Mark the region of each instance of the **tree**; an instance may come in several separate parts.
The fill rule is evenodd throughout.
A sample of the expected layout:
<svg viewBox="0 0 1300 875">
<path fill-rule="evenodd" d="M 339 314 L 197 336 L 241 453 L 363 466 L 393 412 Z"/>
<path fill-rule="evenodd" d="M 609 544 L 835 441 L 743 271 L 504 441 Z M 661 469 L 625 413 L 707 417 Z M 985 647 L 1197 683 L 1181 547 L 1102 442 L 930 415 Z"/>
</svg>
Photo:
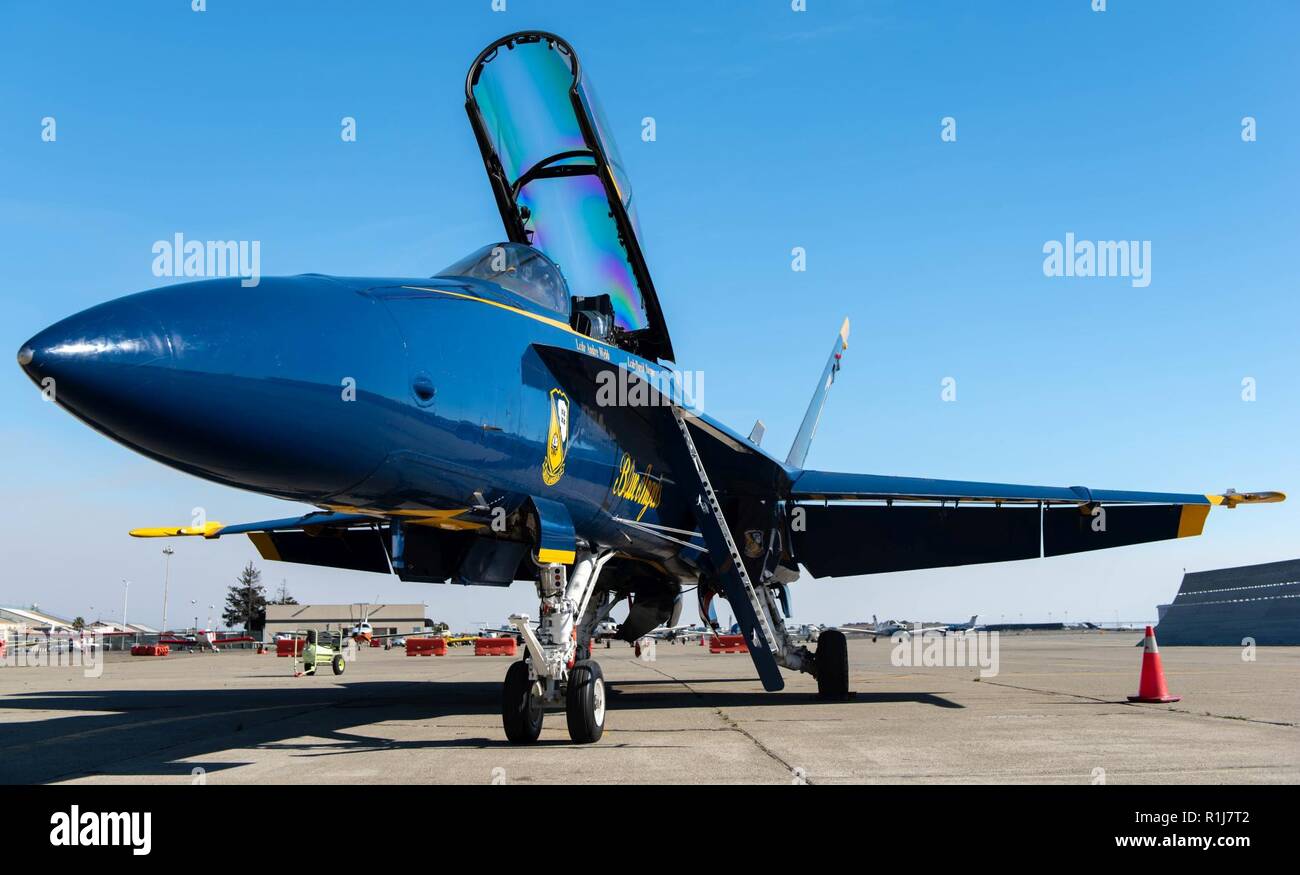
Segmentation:
<svg viewBox="0 0 1300 875">
<path fill-rule="evenodd" d="M 290 595 L 287 589 L 287 582 L 282 579 L 281 585 L 278 589 L 276 599 L 270 603 L 278 605 L 298 605 L 299 603 L 295 598 Z"/>
<path fill-rule="evenodd" d="M 72 628 L 77 631 L 83 631 L 86 625 L 86 622 L 83 617 L 77 616 L 72 623 Z"/>
<path fill-rule="evenodd" d="M 250 560 L 238 577 L 237 583 L 229 587 L 222 617 L 228 628 L 241 624 L 250 634 L 264 628 L 267 602 L 264 588 L 261 583 L 261 573 Z"/>
</svg>

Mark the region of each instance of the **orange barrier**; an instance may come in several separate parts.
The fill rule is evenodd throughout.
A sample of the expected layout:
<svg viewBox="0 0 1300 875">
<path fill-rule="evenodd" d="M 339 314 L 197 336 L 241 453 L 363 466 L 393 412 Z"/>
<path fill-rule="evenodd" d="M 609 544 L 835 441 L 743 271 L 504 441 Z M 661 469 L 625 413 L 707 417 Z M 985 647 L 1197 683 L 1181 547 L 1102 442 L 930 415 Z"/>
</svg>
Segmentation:
<svg viewBox="0 0 1300 875">
<path fill-rule="evenodd" d="M 1164 675 L 1153 627 L 1148 625 L 1145 630 L 1143 659 L 1141 668 L 1138 695 L 1127 697 L 1130 702 L 1155 703 L 1171 703 L 1180 701 L 1182 697 L 1170 695 Z"/>
<path fill-rule="evenodd" d="M 407 637 L 405 647 L 407 656 L 445 656 L 447 652 L 447 645 L 445 639 L 441 637 L 427 638 L 411 638 Z"/>
<path fill-rule="evenodd" d="M 146 645 L 139 644 L 131 646 L 130 654 L 134 656 L 165 656 L 169 654 L 170 650 L 169 646 L 164 644 L 154 645 Z"/>
<path fill-rule="evenodd" d="M 475 639 L 475 656 L 515 656 L 517 651 L 517 643 L 514 637 L 486 638 L 481 637 Z"/>
<path fill-rule="evenodd" d="M 727 653 L 747 653 L 748 649 L 743 635 L 715 635 L 710 638 L 709 649 L 710 654 Z"/>
<path fill-rule="evenodd" d="M 282 657 L 301 656 L 305 639 L 301 638 L 282 638 L 276 640 L 276 656 Z"/>
</svg>

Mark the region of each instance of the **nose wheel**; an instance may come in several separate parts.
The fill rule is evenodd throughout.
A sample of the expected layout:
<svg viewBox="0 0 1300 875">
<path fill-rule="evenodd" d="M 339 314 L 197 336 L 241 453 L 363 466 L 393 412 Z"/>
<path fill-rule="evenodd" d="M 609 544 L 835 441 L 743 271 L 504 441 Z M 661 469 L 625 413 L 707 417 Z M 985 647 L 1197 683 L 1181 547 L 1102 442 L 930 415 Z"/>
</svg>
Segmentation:
<svg viewBox="0 0 1300 875">
<path fill-rule="evenodd" d="M 602 737 L 606 711 L 606 690 L 603 674 L 598 664 L 593 661 L 584 661 L 576 664 L 570 672 L 566 696 L 566 712 L 568 729 L 572 741 L 579 744 L 594 743 Z"/>
<path fill-rule="evenodd" d="M 503 687 L 502 717 L 507 739 L 513 744 L 530 744 L 536 742 L 540 735 L 544 717 L 543 703 L 534 683 L 530 678 L 528 664 L 522 660 L 512 663 L 507 673 Z"/>
</svg>

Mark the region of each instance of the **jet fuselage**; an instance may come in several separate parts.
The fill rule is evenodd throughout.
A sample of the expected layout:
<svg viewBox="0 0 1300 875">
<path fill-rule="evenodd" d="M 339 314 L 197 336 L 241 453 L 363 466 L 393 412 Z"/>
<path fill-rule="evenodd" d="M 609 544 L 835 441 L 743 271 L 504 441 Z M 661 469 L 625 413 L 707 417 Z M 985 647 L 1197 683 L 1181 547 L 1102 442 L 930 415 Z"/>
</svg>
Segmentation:
<svg viewBox="0 0 1300 875">
<path fill-rule="evenodd" d="M 667 465 L 652 442 L 624 448 L 602 427 L 601 417 L 564 393 L 533 344 L 581 350 L 612 365 L 653 372 L 660 366 L 577 333 L 557 317 L 489 283 L 468 278 L 360 279 L 303 275 L 265 279 L 250 289 L 233 277 L 173 285 L 113 300 L 62 320 L 25 343 L 18 357 L 29 376 L 68 411 L 114 440 L 167 465 L 217 483 L 323 507 L 387 512 L 472 508 L 481 497 L 512 510 L 529 495 L 553 499 L 566 506 L 580 538 L 650 557 L 674 556 L 680 548 L 616 519 L 694 529 L 690 506 L 672 485 Z M 560 446 L 554 444 L 556 404 L 566 406 Z"/>
</svg>

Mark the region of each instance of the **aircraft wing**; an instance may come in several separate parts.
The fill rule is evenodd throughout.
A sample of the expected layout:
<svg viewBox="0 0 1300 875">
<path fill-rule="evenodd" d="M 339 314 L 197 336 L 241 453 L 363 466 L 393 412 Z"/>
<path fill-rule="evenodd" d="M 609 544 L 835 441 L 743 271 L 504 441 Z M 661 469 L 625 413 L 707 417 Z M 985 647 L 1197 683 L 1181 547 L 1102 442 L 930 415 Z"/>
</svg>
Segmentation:
<svg viewBox="0 0 1300 875">
<path fill-rule="evenodd" d="M 362 514 L 338 513 L 319 511 L 296 517 L 229 525 L 214 521 L 198 525 L 175 527 L 153 527 L 132 529 L 129 533 L 132 537 L 150 538 L 165 537 L 200 536 L 211 539 L 218 538 L 223 535 L 301 529 L 316 526 L 346 526 L 379 521 L 376 517 Z"/>
<path fill-rule="evenodd" d="M 592 89 L 571 46 L 556 35 L 533 31 L 512 34 L 492 43 L 475 59 L 466 81 L 466 106 L 509 240 L 538 248 L 560 267 L 572 295 L 586 297 L 609 294 L 616 327 L 627 334 L 628 346 L 647 358 L 672 360 L 675 354 L 642 249 L 641 235 L 626 173 Z"/>
<path fill-rule="evenodd" d="M 1212 505 L 1281 499 L 1278 493 L 1228 493 L 1229 497 L 1205 494 L 1102 490 L 1080 487 L 1054 487 L 809 471 L 796 474 L 789 499 L 803 517 L 793 533 L 795 559 L 820 578 L 1037 558 L 1199 535 Z"/>
<path fill-rule="evenodd" d="M 411 638 L 434 637 L 444 637 L 430 629 L 425 629 L 418 632 L 401 632 L 377 634 L 371 634 L 370 640 L 382 640 L 392 638 Z M 350 637 L 352 632 L 345 633 Z"/>
<path fill-rule="evenodd" d="M 234 534 L 246 534 L 264 559 L 380 573 L 391 573 L 391 566 L 379 527 L 385 520 L 381 517 L 366 514 L 317 511 L 297 517 L 230 525 L 212 521 L 199 526 L 140 528 L 129 531 L 132 537 L 157 537 L 200 536 L 211 539 Z"/>
</svg>

